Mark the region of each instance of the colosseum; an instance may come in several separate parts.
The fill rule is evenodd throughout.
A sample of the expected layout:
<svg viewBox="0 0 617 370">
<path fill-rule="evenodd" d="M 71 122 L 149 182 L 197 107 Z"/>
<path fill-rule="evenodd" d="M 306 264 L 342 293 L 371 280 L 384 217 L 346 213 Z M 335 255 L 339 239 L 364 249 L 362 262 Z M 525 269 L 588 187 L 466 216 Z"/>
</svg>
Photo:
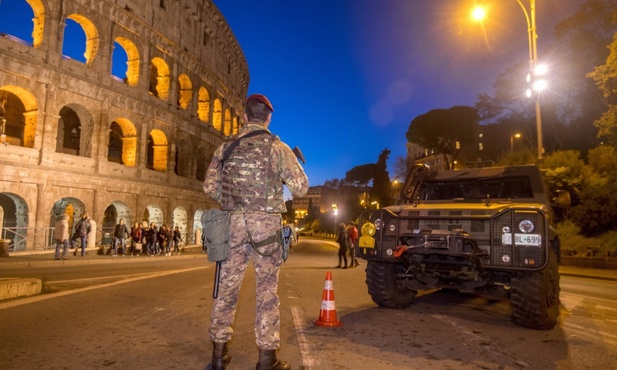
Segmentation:
<svg viewBox="0 0 617 370">
<path fill-rule="evenodd" d="M 225 136 L 238 131 L 249 80 L 248 68 L 243 52 L 221 13 L 210 0 L 22 0 L 32 12 L 28 14 L 13 14 L 32 27 L 31 40 L 24 40 L 5 31 L 0 38 L 0 121 L 2 133 L 0 147 L 0 236 L 10 251 L 39 251 L 51 247 L 53 226 L 59 214 L 69 214 L 71 227 L 86 212 L 96 226 L 89 237 L 88 246 L 109 244 L 111 231 L 122 217 L 128 225 L 144 222 L 179 226 L 186 244 L 194 243 L 200 235 L 200 218 L 204 210 L 216 206 L 202 193 L 202 183 L 210 158 Z M 85 37 L 82 47 L 84 62 L 63 55 L 68 22 L 78 25 Z M 124 71 L 123 77 L 114 76 L 111 71 L 118 68 Z M 120 65 L 113 65 L 116 60 L 123 60 Z"/>
</svg>

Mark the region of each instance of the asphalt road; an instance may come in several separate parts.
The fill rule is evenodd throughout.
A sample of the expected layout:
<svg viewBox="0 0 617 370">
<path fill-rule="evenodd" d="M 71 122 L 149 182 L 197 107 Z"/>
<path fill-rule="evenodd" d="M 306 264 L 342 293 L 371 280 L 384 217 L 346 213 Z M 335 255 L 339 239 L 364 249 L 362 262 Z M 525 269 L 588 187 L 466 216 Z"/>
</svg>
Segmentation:
<svg viewBox="0 0 617 370">
<path fill-rule="evenodd" d="M 511 322 L 509 301 L 493 301 L 474 296 L 442 291 L 420 295 L 412 307 L 404 310 L 390 310 L 377 308 L 368 295 L 364 281 L 364 260 L 359 268 L 344 270 L 334 268 L 337 263 L 336 248 L 332 243 L 302 238 L 281 271 L 279 293 L 281 298 L 282 346 L 280 355 L 296 369 L 617 369 L 617 282 L 562 276 L 562 307 L 559 326 L 549 331 L 536 331 L 518 327 Z M 0 303 L 0 369 L 206 369 L 212 349 L 207 334 L 213 282 L 213 268 L 204 255 L 196 254 L 178 257 L 122 258 L 103 264 L 45 264 L 39 267 L 16 267 L 11 271 L 3 266 L 0 276 L 15 274 L 45 277 L 46 284 L 54 293 Z M 228 370 L 254 368 L 257 355 L 253 332 L 255 299 L 252 269 L 248 270 L 243 286 L 231 349 L 233 359 Z M 332 272 L 337 316 L 344 326 L 336 328 L 317 327 L 312 323 L 319 315 L 327 271 Z"/>
</svg>

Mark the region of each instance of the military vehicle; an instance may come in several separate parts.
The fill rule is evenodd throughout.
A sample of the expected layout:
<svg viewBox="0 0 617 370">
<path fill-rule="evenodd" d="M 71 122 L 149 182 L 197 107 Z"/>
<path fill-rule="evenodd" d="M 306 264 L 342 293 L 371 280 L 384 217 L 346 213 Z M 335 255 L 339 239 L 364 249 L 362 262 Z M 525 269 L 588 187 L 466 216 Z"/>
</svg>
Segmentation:
<svg viewBox="0 0 617 370">
<path fill-rule="evenodd" d="M 363 212 L 360 218 L 360 237 L 358 241 L 357 255 L 367 261 L 366 282 L 370 296 L 377 305 L 388 308 L 404 308 L 410 306 L 418 292 L 436 289 L 454 289 L 464 293 L 472 293 L 495 299 L 510 299 L 514 323 L 524 327 L 543 330 L 551 329 L 556 325 L 559 313 L 559 271 L 560 243 L 553 226 L 553 212 L 550 204 L 562 207 L 569 206 L 569 193 L 559 192 L 552 200 L 547 191 L 540 170 L 535 166 L 492 167 L 457 170 L 431 171 L 426 165 L 416 165 L 410 171 L 400 193 L 400 204 Z"/>
</svg>

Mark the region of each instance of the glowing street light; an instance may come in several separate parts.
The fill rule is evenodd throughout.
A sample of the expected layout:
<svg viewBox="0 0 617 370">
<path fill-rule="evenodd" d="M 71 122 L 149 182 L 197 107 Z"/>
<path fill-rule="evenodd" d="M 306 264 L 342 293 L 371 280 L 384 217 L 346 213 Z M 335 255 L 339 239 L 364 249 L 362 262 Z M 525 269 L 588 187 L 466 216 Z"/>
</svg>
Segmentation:
<svg viewBox="0 0 617 370">
<path fill-rule="evenodd" d="M 520 139 L 523 136 L 519 133 L 516 133 L 510 136 L 511 153 L 513 151 L 514 147 L 514 138 Z"/>
<path fill-rule="evenodd" d="M 528 33 L 529 53 L 530 69 L 530 73 L 527 78 L 529 84 L 534 77 L 533 88 L 536 91 L 536 106 L 537 146 L 537 156 L 538 160 L 542 160 L 543 154 L 542 123 L 539 96 L 540 91 L 546 87 L 546 82 L 540 78 L 546 71 L 544 66 L 538 65 L 537 46 L 536 10 L 536 0 L 529 0 L 529 9 L 523 4 L 521 0 L 515 0 L 520 6 L 523 11 L 527 23 Z M 472 18 L 480 22 L 486 15 L 486 11 L 482 8 L 478 6 L 472 10 Z M 532 92 L 528 89 L 527 94 L 528 98 L 532 96 Z"/>
</svg>

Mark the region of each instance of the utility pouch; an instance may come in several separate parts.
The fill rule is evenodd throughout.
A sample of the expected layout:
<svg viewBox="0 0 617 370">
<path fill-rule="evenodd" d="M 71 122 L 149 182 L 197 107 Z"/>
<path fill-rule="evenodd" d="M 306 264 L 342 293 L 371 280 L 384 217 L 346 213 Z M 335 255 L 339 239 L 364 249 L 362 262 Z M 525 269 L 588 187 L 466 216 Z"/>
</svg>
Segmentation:
<svg viewBox="0 0 617 370">
<path fill-rule="evenodd" d="M 286 261 L 288 257 L 290 249 L 293 239 L 295 239 L 295 234 L 293 229 L 291 225 L 284 225 L 281 229 L 280 231 L 281 243 L 283 250 L 283 260 Z"/>
<path fill-rule="evenodd" d="M 203 231 L 204 244 L 207 249 L 208 259 L 211 262 L 219 262 L 227 259 L 230 251 L 229 238 L 229 229 L 231 212 L 217 209 L 209 209 L 203 213 L 201 219 Z"/>
</svg>

